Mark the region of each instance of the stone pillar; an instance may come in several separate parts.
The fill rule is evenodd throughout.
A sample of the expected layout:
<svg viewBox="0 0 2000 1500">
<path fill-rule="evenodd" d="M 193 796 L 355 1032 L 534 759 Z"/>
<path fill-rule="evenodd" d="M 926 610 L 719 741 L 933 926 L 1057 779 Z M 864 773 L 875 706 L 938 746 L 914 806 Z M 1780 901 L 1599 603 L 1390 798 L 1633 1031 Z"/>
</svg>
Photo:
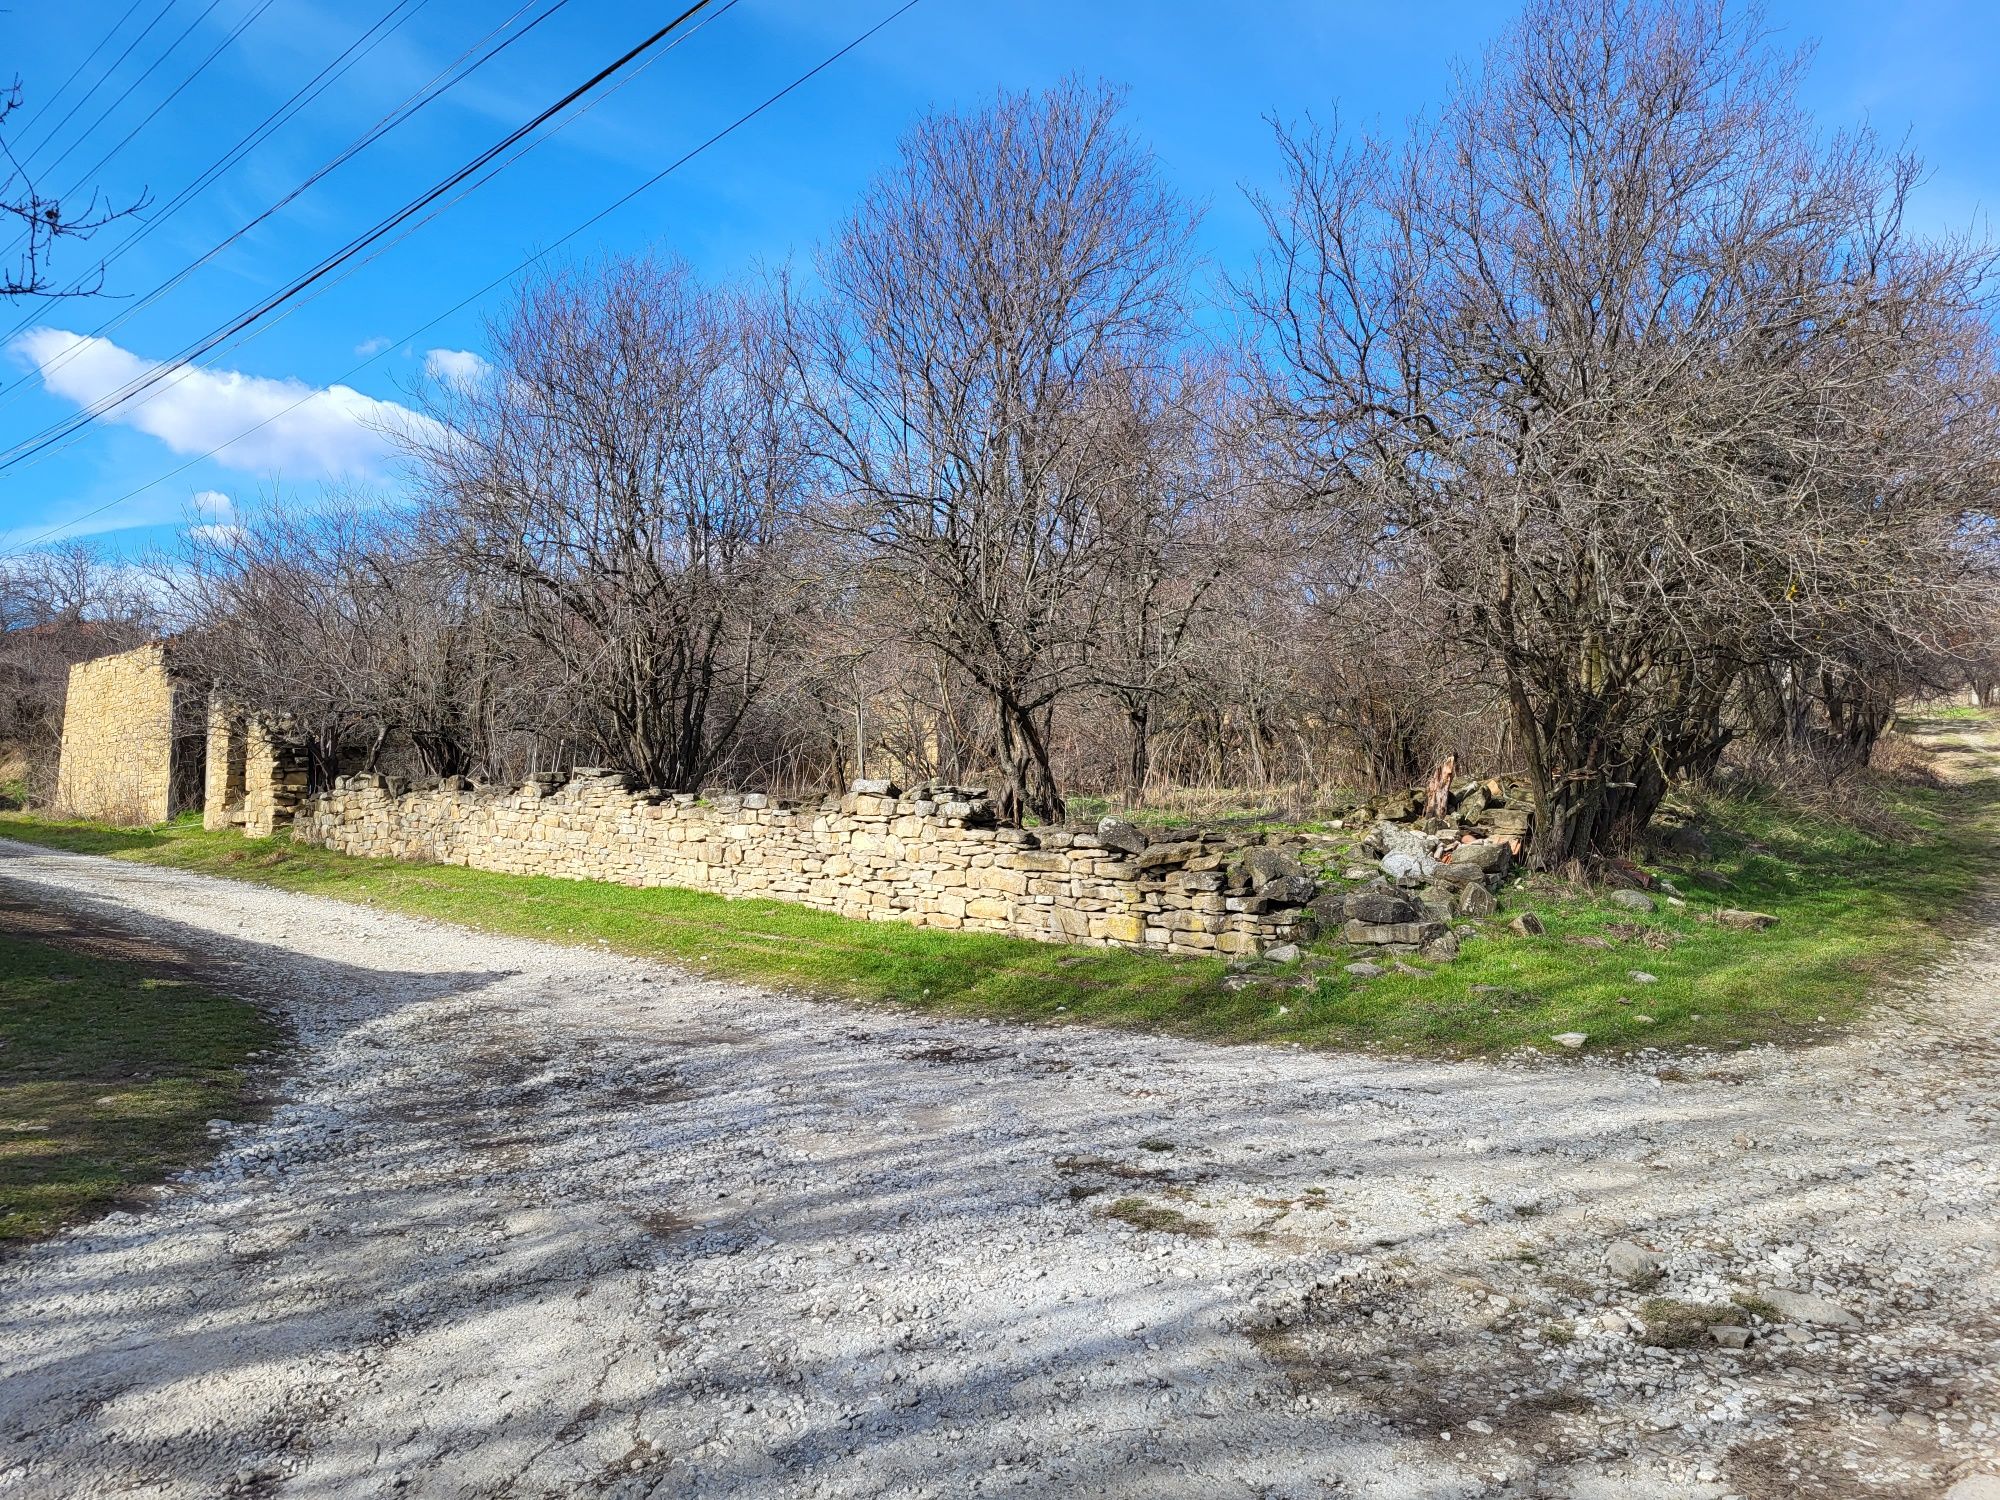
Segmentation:
<svg viewBox="0 0 2000 1500">
<path fill-rule="evenodd" d="M 288 826 L 307 789 L 308 769 L 303 747 L 268 720 L 252 717 L 246 722 L 243 815 L 243 830 L 247 837 L 269 837 L 281 826 Z"/>
<path fill-rule="evenodd" d="M 242 821 L 246 787 L 247 737 L 242 715 L 233 713 L 211 699 L 207 735 L 203 823 L 206 830 L 215 831 L 228 828 Z"/>
</svg>

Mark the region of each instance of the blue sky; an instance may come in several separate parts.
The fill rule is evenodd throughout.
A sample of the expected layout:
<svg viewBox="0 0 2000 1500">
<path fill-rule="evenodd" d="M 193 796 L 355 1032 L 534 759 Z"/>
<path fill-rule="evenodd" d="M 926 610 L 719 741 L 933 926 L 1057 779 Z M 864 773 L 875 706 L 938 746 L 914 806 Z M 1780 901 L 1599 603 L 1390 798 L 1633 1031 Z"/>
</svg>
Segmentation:
<svg viewBox="0 0 2000 1500">
<path fill-rule="evenodd" d="M 292 313 L 139 409 L 0 475 L 0 547 L 100 510 L 72 529 L 125 553 L 162 538 L 193 508 L 216 519 L 261 497 L 387 477 L 378 424 L 423 376 L 463 367 L 502 291 L 432 321 L 881 19 L 901 0 L 737 0 L 737 4 L 492 181 Z M 1131 121 L 1185 193 L 1207 206 L 1202 244 L 1217 263 L 1239 262 L 1255 250 L 1256 226 L 1242 189 L 1270 183 L 1276 166 L 1264 117 L 1339 108 L 1349 122 L 1395 125 L 1439 99 L 1455 62 L 1468 61 L 1515 13 L 1508 3 L 1387 6 L 1350 0 L 1226 4 L 1124 0 L 925 0 L 857 51 L 570 245 L 562 254 L 664 248 L 718 279 L 805 254 L 885 161 L 911 115 L 1080 72 L 1127 86 Z M 27 325 L 0 349 L 0 450 L 76 412 L 81 401 L 214 329 L 501 136 L 682 8 L 620 0 L 569 0 L 529 38 L 328 177 L 149 307 L 132 304 L 276 201 L 513 12 L 521 0 L 405 0 L 405 22 L 360 65 L 113 265 L 108 298 L 0 305 L 0 332 Z M 0 11 L 0 69 L 19 73 L 27 100 L 8 127 L 10 145 L 29 155 L 44 191 L 60 191 L 150 114 L 240 24 L 242 31 L 93 178 L 113 202 L 147 191 L 162 205 L 393 7 L 389 0 L 139 0 L 111 43 L 45 115 L 30 119 L 133 1 L 71 0 Z M 1917 207 L 1926 226 L 1967 227 L 2000 199 L 2000 0 L 1911 0 L 1893 5 L 1785 0 L 1768 8 L 1781 40 L 1819 44 L 1806 102 L 1828 126 L 1867 121 L 1890 138 L 1907 138 L 1933 168 Z M 131 225 L 116 225 L 54 264 L 59 277 L 118 250 Z M 156 14 L 158 25 L 93 93 L 85 89 Z M 307 397 L 213 459 L 199 455 Z M 84 105 L 52 136 L 48 127 L 81 96 Z M 115 317 L 101 343 L 75 344 Z"/>
</svg>

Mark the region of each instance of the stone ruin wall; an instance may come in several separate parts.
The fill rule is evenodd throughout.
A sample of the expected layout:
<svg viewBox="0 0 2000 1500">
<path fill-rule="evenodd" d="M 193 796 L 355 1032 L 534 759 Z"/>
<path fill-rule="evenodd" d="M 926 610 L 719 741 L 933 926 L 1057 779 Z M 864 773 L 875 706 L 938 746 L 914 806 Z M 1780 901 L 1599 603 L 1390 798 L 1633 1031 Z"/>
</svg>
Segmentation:
<svg viewBox="0 0 2000 1500">
<path fill-rule="evenodd" d="M 70 668 L 58 764 L 56 808 L 64 814 L 117 824 L 153 824 L 173 816 L 177 689 L 162 645 L 158 643 L 76 664 Z"/>
<path fill-rule="evenodd" d="M 266 720 L 211 702 L 207 725 L 204 826 L 209 831 L 238 827 L 249 837 L 267 837 L 289 823 L 308 786 L 308 767 L 302 749 Z"/>
<path fill-rule="evenodd" d="M 433 861 L 504 873 L 695 889 L 732 897 L 769 897 L 858 918 L 1065 942 L 1128 946 L 1182 955 L 1253 955 L 1295 936 L 1311 889 L 1258 873 L 1256 860 L 1211 838 L 1116 849 L 1089 832 L 997 828 L 986 798 L 974 789 L 931 787 L 900 794 L 887 782 L 857 782 L 852 792 L 805 807 L 754 794 L 715 797 L 635 792 L 618 772 L 581 772 L 566 782 L 544 777 L 516 789 L 475 789 L 460 779 L 426 790 L 403 790 L 379 776 L 342 777 L 333 791 L 301 802 L 293 821 L 293 838 L 356 855 Z"/>
</svg>

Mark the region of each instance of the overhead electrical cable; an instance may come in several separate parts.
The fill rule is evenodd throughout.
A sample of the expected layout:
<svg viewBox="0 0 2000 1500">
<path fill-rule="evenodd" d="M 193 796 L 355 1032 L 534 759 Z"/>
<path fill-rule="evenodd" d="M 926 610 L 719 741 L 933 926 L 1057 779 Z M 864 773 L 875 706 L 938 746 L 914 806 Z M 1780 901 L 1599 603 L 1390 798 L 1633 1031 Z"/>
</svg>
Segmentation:
<svg viewBox="0 0 2000 1500">
<path fill-rule="evenodd" d="M 151 210 L 98 264 L 107 269 L 135 247 L 318 96 L 349 69 L 414 16 L 428 0 L 396 0 L 388 11 L 312 78 L 165 203 Z M 30 309 L 0 340 L 3 344 L 37 320 L 40 311 Z M 78 278 L 65 292 L 80 288 L 85 278 Z"/>
<path fill-rule="evenodd" d="M 78 177 L 77 185 L 70 190 L 72 195 L 83 190 L 84 186 L 96 180 L 99 173 L 148 125 L 206 70 L 209 65 L 251 25 L 269 10 L 275 0 L 261 0 L 256 8 L 247 13 L 188 74 L 112 147 Z"/>
<path fill-rule="evenodd" d="M 615 213 L 818 76 L 919 4 L 921 0 L 905 0 L 880 20 L 618 198 L 571 228 L 564 235 L 392 342 L 390 348 L 396 347 L 415 339 L 547 257 L 573 239 Z M 13 554 L 42 543 L 83 522 L 101 516 L 154 487 L 172 479 L 275 422 L 321 393 L 316 389 L 223 442 L 118 497 L 83 512 L 8 549 Z M 362 360 L 329 383 L 344 383 L 383 357 L 387 348 Z"/>
<path fill-rule="evenodd" d="M 570 0 L 552 0 L 537 16 L 467 65 L 466 60 L 531 7 L 525 4 L 380 118 L 351 143 L 283 195 L 181 269 L 99 325 L 88 337 L 100 337 L 120 326 L 177 288 L 206 264 L 295 201 L 317 183 L 455 87 L 568 4 Z M 79 343 L 44 367 L 44 374 L 67 363 L 83 345 Z M 37 319 L 32 311 L 15 324 L 1 344 L 12 339 Z M 0 398 L 1 407 L 16 397 L 18 387 Z M 112 264 L 127 247 L 123 246 L 104 263 Z M 152 231 L 150 224 L 135 240 Z M 415 0 L 419 7 L 428 0 Z"/>
<path fill-rule="evenodd" d="M 53 162 L 44 162 L 35 172 L 53 172 L 70 158 L 70 153 L 90 139 L 98 127 L 112 117 L 112 113 L 138 90 L 180 47 L 222 2 L 222 0 L 209 0 L 201 14 L 180 28 L 180 35 L 166 45 L 166 49 L 146 66 L 146 71 L 118 91 L 118 97 L 104 107 L 97 118 L 84 127 Z"/>
<path fill-rule="evenodd" d="M 144 40 L 173 7 L 177 0 L 164 0 L 162 7 L 97 79 L 70 107 L 23 159 L 23 165 L 31 165 L 34 157 L 50 144 L 80 107 L 97 92 L 138 44 Z"/>
<path fill-rule="evenodd" d="M 484 175 L 466 184 L 452 197 L 437 204 L 366 255 L 349 263 L 339 276 L 328 279 L 310 293 L 289 303 L 282 312 L 227 341 L 203 358 L 179 369 L 158 389 L 132 403 L 135 409 L 161 397 L 197 369 L 212 367 L 227 354 L 256 339 L 340 285 L 484 185 L 536 147 L 575 123 L 636 79 L 663 56 L 738 4 L 740 0 L 720 0 L 720 4 L 678 35 L 665 47 L 588 103 L 556 123 L 547 133 L 524 140 L 511 155 L 488 168 Z M 61 453 L 88 434 L 80 428 L 28 463 L 29 468 Z M 41 367 L 45 376 L 87 346 L 87 341 L 80 340 Z"/>
<path fill-rule="evenodd" d="M 31 133 L 36 122 L 56 103 L 87 67 L 103 50 L 144 0 L 133 1 L 91 50 L 53 92 L 40 101 L 19 128 L 16 139 L 22 141 Z"/>
<path fill-rule="evenodd" d="M 277 293 L 272 294 L 172 358 L 90 405 L 82 412 L 10 448 L 0 459 L 1 473 L 154 385 L 239 331 L 264 318 L 456 186 L 535 129 L 644 55 L 716 0 L 695 0 L 694 4 L 445 177 L 360 234 Z"/>
</svg>

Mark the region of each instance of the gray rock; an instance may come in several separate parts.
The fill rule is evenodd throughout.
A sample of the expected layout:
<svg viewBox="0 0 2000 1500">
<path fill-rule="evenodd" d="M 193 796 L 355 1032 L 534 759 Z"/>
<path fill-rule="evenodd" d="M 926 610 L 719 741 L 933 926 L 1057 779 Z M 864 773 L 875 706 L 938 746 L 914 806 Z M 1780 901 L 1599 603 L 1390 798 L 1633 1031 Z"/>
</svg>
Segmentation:
<svg viewBox="0 0 2000 1500">
<path fill-rule="evenodd" d="M 1747 1349 L 1752 1339 L 1751 1329 L 1733 1325 L 1712 1325 L 1708 1331 L 1714 1342 L 1723 1349 L 1740 1350 Z"/>
<path fill-rule="evenodd" d="M 1302 873 L 1270 879 L 1257 889 L 1258 898 L 1274 907 L 1303 905 L 1311 901 L 1317 893 L 1318 887 L 1311 877 Z"/>
<path fill-rule="evenodd" d="M 1620 889 L 1612 892 L 1609 899 L 1612 904 L 1628 910 L 1640 912 L 1652 912 L 1655 908 L 1655 903 L 1652 897 L 1641 891 L 1632 889 Z"/>
<path fill-rule="evenodd" d="M 1387 971 L 1381 966 L 1367 961 L 1357 961 L 1343 966 L 1344 972 L 1359 978 L 1370 978 L 1379 976 Z"/>
<path fill-rule="evenodd" d="M 1106 847 L 1130 853 L 1138 853 L 1144 850 L 1150 841 L 1146 832 L 1132 823 L 1109 817 L 1100 820 L 1096 828 L 1097 837 Z"/>
<path fill-rule="evenodd" d="M 1537 915 L 1531 912 L 1524 912 L 1515 917 L 1509 924 L 1510 930 L 1521 937 L 1538 937 L 1546 934 L 1546 926 Z"/>
<path fill-rule="evenodd" d="M 1133 862 L 1141 871 L 1178 866 L 1199 855 L 1202 846 L 1198 843 L 1179 841 L 1164 843 L 1150 843 L 1143 849 L 1135 853 Z"/>
<path fill-rule="evenodd" d="M 1649 972 L 1640 970 L 1628 971 L 1628 978 L 1633 982 L 1639 984 L 1650 984 L 1658 982 L 1657 976 Z"/>
<path fill-rule="evenodd" d="M 1458 956 L 1460 949 L 1459 940 L 1456 935 L 1447 929 L 1435 937 L 1427 940 L 1420 946 L 1420 956 L 1437 961 L 1452 961 Z"/>
<path fill-rule="evenodd" d="M 853 794 L 883 797 L 893 797 L 899 795 L 899 791 L 894 782 L 886 779 L 858 779 L 851 783 L 850 790 Z"/>
<path fill-rule="evenodd" d="M 2000 1475 L 1988 1474 L 1975 1474 L 1960 1478 L 1945 1494 L 1942 1500 L 2000 1500 Z"/>
<path fill-rule="evenodd" d="M 1409 922 L 1374 924 L 1350 920 L 1343 931 L 1345 941 L 1359 945 L 1406 945 L 1414 947 L 1430 941 L 1446 933 L 1445 925 L 1434 922 Z"/>
<path fill-rule="evenodd" d="M 1297 859 L 1279 849 L 1261 847 L 1245 850 L 1236 863 L 1236 867 L 1247 880 L 1252 891 L 1261 893 L 1266 886 L 1275 881 L 1304 876 L 1304 869 Z"/>
<path fill-rule="evenodd" d="M 1859 1320 L 1846 1310 L 1828 1299 L 1809 1293 L 1769 1287 L 1758 1287 L 1756 1295 L 1769 1304 L 1788 1321 L 1832 1327 L 1859 1327 Z"/>
<path fill-rule="evenodd" d="M 1588 1034 L 1580 1032 L 1566 1032 L 1553 1035 L 1551 1039 L 1567 1049 L 1574 1050 L 1582 1048 L 1588 1040 Z"/>
<path fill-rule="evenodd" d="M 1281 943 L 1266 949 L 1263 955 L 1270 963 L 1287 964 L 1295 962 L 1300 958 L 1302 949 L 1295 943 Z"/>
<path fill-rule="evenodd" d="M 1393 879 L 1430 880 L 1440 867 L 1436 859 L 1428 855 L 1399 851 L 1392 851 L 1381 859 L 1380 868 Z"/>
<path fill-rule="evenodd" d="M 1760 931 L 1775 925 L 1778 920 L 1775 916 L 1760 912 L 1732 908 L 1719 910 L 1715 914 L 1715 921 L 1723 927 L 1743 931 Z"/>
<path fill-rule="evenodd" d="M 1457 908 L 1460 916 L 1478 918 L 1494 915 L 1498 908 L 1497 898 L 1482 884 L 1473 884 L 1463 888 L 1459 895 Z"/>
<path fill-rule="evenodd" d="M 1400 892 L 1381 888 L 1372 888 L 1347 893 L 1343 903 L 1343 913 L 1347 919 L 1372 924 L 1404 923 L 1419 920 L 1420 905 Z"/>
<path fill-rule="evenodd" d="M 1449 851 L 1449 863 L 1454 867 L 1477 870 L 1482 875 L 1504 874 L 1510 866 L 1512 857 L 1511 845 L 1503 841 L 1479 840 L 1458 845 Z"/>
<path fill-rule="evenodd" d="M 1650 1278 L 1659 1272 L 1661 1261 L 1658 1255 L 1629 1240 L 1617 1240 L 1606 1251 L 1607 1265 L 1612 1274 L 1627 1282 Z"/>
</svg>

